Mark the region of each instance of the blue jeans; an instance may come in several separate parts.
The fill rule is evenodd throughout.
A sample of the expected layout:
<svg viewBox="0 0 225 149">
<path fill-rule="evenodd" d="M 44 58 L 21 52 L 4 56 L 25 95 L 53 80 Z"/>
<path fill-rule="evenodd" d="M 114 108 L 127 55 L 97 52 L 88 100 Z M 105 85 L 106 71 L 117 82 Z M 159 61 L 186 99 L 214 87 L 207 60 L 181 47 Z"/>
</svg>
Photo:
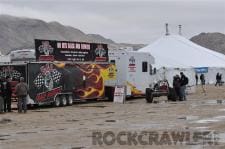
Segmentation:
<svg viewBox="0 0 225 149">
<path fill-rule="evenodd" d="M 180 87 L 180 90 L 181 100 L 186 100 L 186 94 L 185 89 L 186 91 L 186 85 L 184 85 Z"/>
<path fill-rule="evenodd" d="M 21 113 L 24 109 L 24 113 L 28 112 L 27 111 L 27 96 L 26 95 L 24 96 L 19 96 L 18 99 L 18 112 Z"/>
</svg>

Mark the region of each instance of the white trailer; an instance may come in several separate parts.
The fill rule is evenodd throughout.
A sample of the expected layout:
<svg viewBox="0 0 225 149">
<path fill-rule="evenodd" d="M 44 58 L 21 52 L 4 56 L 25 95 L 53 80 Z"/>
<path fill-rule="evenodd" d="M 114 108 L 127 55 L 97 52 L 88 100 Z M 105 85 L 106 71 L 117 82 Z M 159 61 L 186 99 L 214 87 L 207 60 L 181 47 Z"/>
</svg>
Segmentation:
<svg viewBox="0 0 225 149">
<path fill-rule="evenodd" d="M 121 85 L 126 87 L 126 93 L 127 97 L 132 96 L 132 97 L 145 95 L 145 91 L 147 87 L 148 88 L 150 84 L 152 84 L 150 77 L 151 77 L 152 69 L 152 64 L 154 63 L 154 59 L 149 53 L 143 52 L 132 51 L 120 50 L 113 50 L 109 51 L 109 62 L 114 63 L 115 63 L 117 71 L 117 78 L 115 84 L 110 84 L 113 85 Z"/>
</svg>

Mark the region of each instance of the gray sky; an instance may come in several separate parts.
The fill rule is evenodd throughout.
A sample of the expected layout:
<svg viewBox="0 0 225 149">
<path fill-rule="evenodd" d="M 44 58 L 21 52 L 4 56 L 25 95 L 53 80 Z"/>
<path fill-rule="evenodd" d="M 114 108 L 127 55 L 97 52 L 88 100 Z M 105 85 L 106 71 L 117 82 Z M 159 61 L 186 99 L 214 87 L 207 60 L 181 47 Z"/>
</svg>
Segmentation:
<svg viewBox="0 0 225 149">
<path fill-rule="evenodd" d="M 95 33 L 100 34 L 117 42 L 142 43 L 150 43 L 165 34 L 164 24 L 168 22 L 170 26 L 169 27 L 170 33 L 178 34 L 178 24 L 182 24 L 183 26 L 182 32 L 185 37 L 189 38 L 202 32 L 218 32 L 225 33 L 225 0 L 0 0 L 0 14 L 7 14 L 17 16 L 22 16 L 44 20 L 48 22 L 53 21 L 57 21 L 65 25 L 69 25 L 79 29 L 86 33 Z"/>
</svg>

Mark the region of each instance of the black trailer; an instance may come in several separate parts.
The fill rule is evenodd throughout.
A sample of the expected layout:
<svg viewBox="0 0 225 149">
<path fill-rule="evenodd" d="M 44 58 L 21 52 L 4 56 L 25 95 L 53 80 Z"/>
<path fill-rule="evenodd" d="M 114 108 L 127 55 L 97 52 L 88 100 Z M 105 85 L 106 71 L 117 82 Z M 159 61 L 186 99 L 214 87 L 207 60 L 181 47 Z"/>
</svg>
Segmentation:
<svg viewBox="0 0 225 149">
<path fill-rule="evenodd" d="M 29 97 L 28 104 L 39 104 L 37 105 L 53 104 L 56 106 L 61 106 L 72 105 L 73 101 L 76 100 L 101 99 L 107 97 L 107 96 L 112 98 L 113 90 L 114 86 L 107 86 L 106 83 L 109 80 L 114 80 L 116 77 L 116 69 L 114 64 L 104 63 L 87 63 L 53 62 L 33 62 L 29 63 L 16 63 L 6 64 L 0 65 L 0 76 L 3 77 L 10 76 L 12 79 L 12 84 L 13 88 L 17 84 L 20 77 L 24 77 L 29 87 Z M 12 97 L 15 97 L 14 93 Z"/>
</svg>

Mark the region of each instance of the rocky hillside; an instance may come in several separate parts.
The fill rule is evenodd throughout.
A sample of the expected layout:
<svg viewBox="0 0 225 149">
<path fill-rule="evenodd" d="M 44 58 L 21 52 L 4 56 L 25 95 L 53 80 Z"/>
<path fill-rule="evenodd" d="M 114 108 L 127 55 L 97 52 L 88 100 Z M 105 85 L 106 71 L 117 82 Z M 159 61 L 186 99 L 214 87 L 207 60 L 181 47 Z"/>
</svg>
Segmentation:
<svg viewBox="0 0 225 149">
<path fill-rule="evenodd" d="M 221 33 L 202 33 L 198 35 L 191 38 L 190 40 L 200 45 L 209 49 L 211 49 L 221 53 L 225 54 L 225 35 Z"/>
<path fill-rule="evenodd" d="M 0 15 L 0 52 L 4 54 L 8 53 L 10 50 L 28 48 L 34 48 L 34 39 L 50 39 L 55 40 L 76 41 L 91 42 L 104 43 L 108 44 L 110 49 L 116 49 L 124 45 L 116 43 L 110 39 L 107 39 L 100 35 L 94 34 L 86 34 L 80 30 L 69 26 L 65 26 L 57 22 L 50 22 L 48 23 L 41 20 L 35 19 L 23 18 L 19 17 L 15 17 L 7 15 Z M 136 49 L 141 47 L 145 45 L 129 45 L 134 47 Z"/>
</svg>

